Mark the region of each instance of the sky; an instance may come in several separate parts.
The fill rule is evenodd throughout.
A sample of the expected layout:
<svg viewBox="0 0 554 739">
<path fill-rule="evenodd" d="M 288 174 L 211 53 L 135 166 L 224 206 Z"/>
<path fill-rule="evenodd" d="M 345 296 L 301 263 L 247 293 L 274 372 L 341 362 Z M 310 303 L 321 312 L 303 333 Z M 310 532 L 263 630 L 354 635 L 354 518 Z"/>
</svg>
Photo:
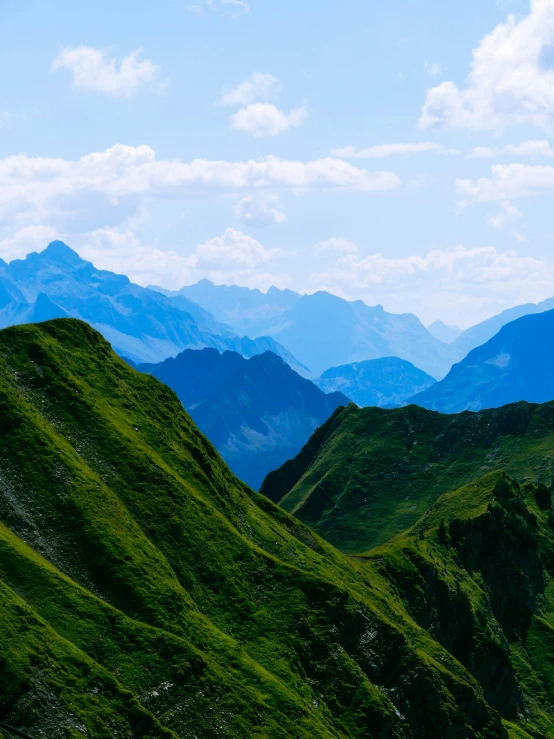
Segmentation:
<svg viewBox="0 0 554 739">
<path fill-rule="evenodd" d="M 0 255 L 6 262 L 44 248 L 59 237 L 100 268 L 127 274 L 134 282 L 177 288 L 203 278 L 265 290 L 271 285 L 307 292 L 323 289 L 395 312 L 414 312 L 426 325 L 437 318 L 464 328 L 514 305 L 554 296 L 554 0 L 467 0 L 463 3 L 402 0 L 176 0 L 79 3 L 60 1 L 1 0 L 0 58 L 4 72 L 0 78 Z"/>
</svg>

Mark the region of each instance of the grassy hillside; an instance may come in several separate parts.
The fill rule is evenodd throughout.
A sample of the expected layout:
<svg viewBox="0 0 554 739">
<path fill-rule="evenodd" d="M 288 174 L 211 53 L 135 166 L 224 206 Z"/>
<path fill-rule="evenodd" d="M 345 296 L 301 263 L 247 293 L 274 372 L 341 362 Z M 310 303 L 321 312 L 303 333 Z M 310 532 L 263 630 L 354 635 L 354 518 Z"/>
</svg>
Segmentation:
<svg viewBox="0 0 554 739">
<path fill-rule="evenodd" d="M 434 517 L 384 550 L 355 558 L 340 554 L 297 520 L 239 482 L 192 423 L 173 393 L 152 377 L 141 375 L 120 360 L 98 333 L 85 324 L 66 319 L 0 331 L 0 720 L 38 737 L 112 739 L 314 738 L 439 739 L 553 736 L 551 652 L 552 628 L 548 609 L 550 552 L 547 512 L 536 513 L 532 486 L 525 494 L 504 478 L 484 481 L 479 509 L 465 516 L 473 521 L 501 520 L 485 540 L 496 543 L 494 565 L 486 566 L 486 556 L 470 561 L 464 553 L 478 551 L 478 524 L 459 522 L 458 506 L 440 543 L 435 543 Z M 428 590 L 407 588 L 403 572 L 414 557 L 420 551 L 430 583 Z M 448 641 L 456 622 L 461 641 L 467 651 Z M 520 618 L 505 620 L 514 603 Z M 491 663 L 491 675 L 479 665 Z"/>
<path fill-rule="evenodd" d="M 343 551 L 355 553 L 383 543 L 413 525 L 441 495 L 494 470 L 503 469 L 520 480 L 540 481 L 550 485 L 554 477 L 554 403 L 535 405 L 523 402 L 477 413 L 466 412 L 454 416 L 444 415 L 415 406 L 391 410 L 351 406 L 337 411 L 313 436 L 296 458 L 268 475 L 261 488 L 261 492 L 294 514 Z"/>
</svg>

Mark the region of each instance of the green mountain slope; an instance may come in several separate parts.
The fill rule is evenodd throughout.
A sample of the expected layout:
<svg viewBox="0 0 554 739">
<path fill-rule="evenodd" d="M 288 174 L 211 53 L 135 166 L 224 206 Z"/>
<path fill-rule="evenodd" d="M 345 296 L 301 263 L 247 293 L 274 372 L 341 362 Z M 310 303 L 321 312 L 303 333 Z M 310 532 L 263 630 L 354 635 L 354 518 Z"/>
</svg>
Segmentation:
<svg viewBox="0 0 554 739">
<path fill-rule="evenodd" d="M 534 491 L 523 493 L 502 475 L 501 527 L 497 529 L 497 571 L 512 573 L 515 596 L 524 589 L 528 597 L 512 631 L 501 607 L 506 580 L 498 577 L 499 598 L 484 585 L 495 576 L 480 562 L 464 561 L 464 541 L 474 541 L 469 527 L 452 518 L 444 543 L 434 546 L 434 533 L 408 533 L 403 551 L 395 540 L 385 554 L 352 558 L 338 552 L 290 515 L 238 482 L 190 420 L 174 394 L 154 378 L 139 374 L 118 358 L 100 335 L 82 322 L 63 319 L 0 331 L 0 721 L 39 737 L 113 739 L 297 738 L 481 739 L 553 736 L 554 722 L 549 704 L 552 688 L 548 651 L 552 632 L 547 609 L 539 620 L 537 602 L 549 595 L 547 515 L 534 524 Z M 414 596 L 402 585 L 402 569 L 411 549 L 429 563 L 430 588 Z M 445 606 L 424 623 L 421 616 L 422 597 Z M 448 617 L 452 624 L 468 646 L 467 654 L 448 642 Z M 496 480 L 483 483 L 482 501 L 498 496 Z M 521 545 L 508 535 L 518 524 L 525 535 Z M 393 570 L 382 569 L 394 555 L 400 564 Z M 496 667 L 490 674 L 478 668 L 484 660 Z M 517 652 L 517 638 L 530 645 Z M 491 688 L 496 675 L 503 690 Z"/>
<path fill-rule="evenodd" d="M 312 527 L 321 535 L 344 551 L 359 552 L 382 543 L 414 524 L 441 495 L 494 470 L 503 469 L 520 479 L 550 483 L 554 476 L 554 403 L 535 405 L 523 402 L 477 413 L 465 412 L 455 416 L 443 415 L 414 405 L 399 409 L 357 408 L 354 404 L 339 410 L 319 429 L 296 457 L 268 475 L 259 491 Z"/>
</svg>

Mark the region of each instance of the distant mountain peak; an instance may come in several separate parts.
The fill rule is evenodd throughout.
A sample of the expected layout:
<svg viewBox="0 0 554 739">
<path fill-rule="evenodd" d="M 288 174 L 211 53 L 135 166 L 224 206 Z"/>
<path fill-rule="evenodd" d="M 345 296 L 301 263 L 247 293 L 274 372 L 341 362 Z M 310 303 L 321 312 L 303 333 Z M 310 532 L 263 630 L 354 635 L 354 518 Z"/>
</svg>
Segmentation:
<svg viewBox="0 0 554 739">
<path fill-rule="evenodd" d="M 43 257 L 47 257 L 52 260 L 69 264 L 74 264 L 83 261 L 79 254 L 68 246 L 61 240 L 53 240 L 40 255 Z"/>
</svg>

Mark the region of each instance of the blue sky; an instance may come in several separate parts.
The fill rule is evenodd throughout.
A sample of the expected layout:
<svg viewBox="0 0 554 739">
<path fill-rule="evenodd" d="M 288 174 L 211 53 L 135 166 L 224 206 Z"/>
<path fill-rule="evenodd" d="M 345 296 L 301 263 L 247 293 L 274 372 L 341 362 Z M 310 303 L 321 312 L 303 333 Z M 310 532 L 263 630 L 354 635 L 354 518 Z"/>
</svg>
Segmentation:
<svg viewBox="0 0 554 739">
<path fill-rule="evenodd" d="M 514 304 L 554 296 L 552 197 L 554 190 L 554 143 L 550 146 L 554 113 L 554 0 L 455 3 L 353 0 L 198 0 L 151 3 L 101 1 L 93 3 L 3 1 L 0 54 L 5 72 L 0 81 L 0 256 L 8 260 L 42 248 L 59 236 L 100 267 L 126 273 L 140 283 L 178 287 L 203 277 L 265 289 L 272 284 L 308 292 L 322 288 L 397 312 L 412 311 L 427 323 L 438 317 L 464 327 Z"/>
</svg>

